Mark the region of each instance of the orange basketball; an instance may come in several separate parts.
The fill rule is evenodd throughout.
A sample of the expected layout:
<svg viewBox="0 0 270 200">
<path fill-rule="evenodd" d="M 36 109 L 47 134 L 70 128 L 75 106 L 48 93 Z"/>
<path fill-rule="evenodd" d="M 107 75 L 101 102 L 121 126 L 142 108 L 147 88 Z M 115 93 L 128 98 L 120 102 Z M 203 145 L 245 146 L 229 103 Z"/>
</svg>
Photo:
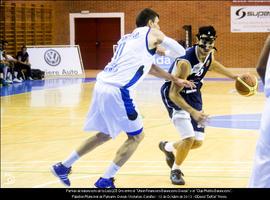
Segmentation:
<svg viewBox="0 0 270 200">
<path fill-rule="evenodd" d="M 256 76 L 253 75 L 248 73 L 244 73 L 246 74 L 243 74 L 237 79 L 235 83 L 235 87 L 237 91 L 240 95 L 247 96 L 251 96 L 255 94 L 256 94 L 258 87 L 258 81 L 256 77 Z"/>
</svg>

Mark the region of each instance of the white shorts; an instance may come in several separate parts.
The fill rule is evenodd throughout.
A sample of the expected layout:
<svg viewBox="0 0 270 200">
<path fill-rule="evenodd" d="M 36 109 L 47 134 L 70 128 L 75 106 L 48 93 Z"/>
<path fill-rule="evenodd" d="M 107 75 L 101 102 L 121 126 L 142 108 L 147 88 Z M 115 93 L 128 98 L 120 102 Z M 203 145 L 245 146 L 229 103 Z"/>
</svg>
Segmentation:
<svg viewBox="0 0 270 200">
<path fill-rule="evenodd" d="M 270 188 L 270 113 L 270 97 L 268 97 L 266 101 L 266 104 L 262 115 L 261 122 L 260 130 L 259 134 L 260 134 L 257 142 L 254 160 L 254 163 L 252 173 L 250 178 L 249 187 Z"/>
<path fill-rule="evenodd" d="M 91 105 L 85 121 L 84 130 L 87 131 L 98 131 L 106 134 L 114 138 L 122 131 L 126 132 L 129 135 L 136 135 L 142 133 L 143 127 L 142 120 L 138 110 L 137 110 L 130 93 L 127 89 L 121 89 L 117 87 L 97 81 L 94 88 Z"/>
<path fill-rule="evenodd" d="M 195 131 L 193 126 L 191 122 L 191 118 L 189 113 L 183 110 L 174 110 L 172 116 L 172 120 L 174 125 L 178 131 L 180 135 L 181 139 L 185 139 L 191 137 L 195 137 L 196 140 L 200 140 L 200 141 L 204 140 L 205 133 L 199 131 Z"/>
</svg>

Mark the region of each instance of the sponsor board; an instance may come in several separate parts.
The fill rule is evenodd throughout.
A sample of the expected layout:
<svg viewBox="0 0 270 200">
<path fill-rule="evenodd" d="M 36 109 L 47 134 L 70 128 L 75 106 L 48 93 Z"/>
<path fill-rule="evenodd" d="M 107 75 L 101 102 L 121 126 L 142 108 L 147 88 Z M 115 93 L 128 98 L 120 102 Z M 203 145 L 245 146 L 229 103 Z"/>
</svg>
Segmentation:
<svg viewBox="0 0 270 200">
<path fill-rule="evenodd" d="M 79 47 L 78 45 L 70 46 L 69 45 L 65 46 L 56 45 L 54 46 L 28 46 L 27 51 L 29 55 L 29 60 L 31 64 L 31 69 L 39 69 L 45 72 L 45 77 L 50 76 L 84 76 L 84 71 L 83 64 L 81 58 Z"/>
<path fill-rule="evenodd" d="M 270 6 L 231 6 L 231 32 L 270 32 Z"/>
</svg>

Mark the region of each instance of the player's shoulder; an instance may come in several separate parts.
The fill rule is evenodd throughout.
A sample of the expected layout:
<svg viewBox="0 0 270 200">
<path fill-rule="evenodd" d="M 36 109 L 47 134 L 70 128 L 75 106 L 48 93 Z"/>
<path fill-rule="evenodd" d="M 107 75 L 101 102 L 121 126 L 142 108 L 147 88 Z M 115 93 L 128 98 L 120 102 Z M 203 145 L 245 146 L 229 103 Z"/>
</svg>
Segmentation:
<svg viewBox="0 0 270 200">
<path fill-rule="evenodd" d="M 191 63 L 186 59 L 180 59 L 176 61 L 176 65 L 183 70 L 186 70 L 191 68 Z"/>
<path fill-rule="evenodd" d="M 196 56 L 196 45 L 193 46 L 186 49 L 186 55 L 184 56 L 192 57 Z"/>
<path fill-rule="evenodd" d="M 146 33 L 151 30 L 150 29 L 150 28 L 146 26 L 142 27 L 139 27 L 135 28 L 131 34 L 134 35 L 140 33 Z"/>
<path fill-rule="evenodd" d="M 192 66 L 200 62 L 196 53 L 196 46 L 193 46 L 191 47 L 186 50 L 186 54 L 180 58 L 187 60 Z"/>
<path fill-rule="evenodd" d="M 164 33 L 158 29 L 154 28 L 150 28 L 149 32 L 151 36 L 157 37 L 157 38 L 165 36 L 164 35 Z"/>
</svg>

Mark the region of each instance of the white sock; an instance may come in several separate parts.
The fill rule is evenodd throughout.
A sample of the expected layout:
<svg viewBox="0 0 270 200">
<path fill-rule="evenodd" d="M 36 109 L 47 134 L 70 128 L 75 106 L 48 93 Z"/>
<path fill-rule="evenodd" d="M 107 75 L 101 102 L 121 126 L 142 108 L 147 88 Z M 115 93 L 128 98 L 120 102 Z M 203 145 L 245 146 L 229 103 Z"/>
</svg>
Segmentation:
<svg viewBox="0 0 270 200">
<path fill-rule="evenodd" d="M 65 167 L 69 167 L 68 168 L 72 166 L 73 163 L 77 161 L 80 157 L 76 151 L 73 151 L 69 157 L 64 161 L 62 163 Z"/>
<path fill-rule="evenodd" d="M 102 177 L 108 179 L 115 176 L 115 175 L 120 168 L 120 166 L 118 166 L 114 163 L 112 163 Z"/>
<path fill-rule="evenodd" d="M 177 165 L 174 161 L 173 167 L 172 165 L 172 170 L 179 169 L 180 169 L 180 165 Z"/>
<path fill-rule="evenodd" d="M 172 142 L 168 142 L 167 144 L 166 142 L 165 149 L 166 151 L 173 152 L 174 151 L 174 147 Z"/>
</svg>

